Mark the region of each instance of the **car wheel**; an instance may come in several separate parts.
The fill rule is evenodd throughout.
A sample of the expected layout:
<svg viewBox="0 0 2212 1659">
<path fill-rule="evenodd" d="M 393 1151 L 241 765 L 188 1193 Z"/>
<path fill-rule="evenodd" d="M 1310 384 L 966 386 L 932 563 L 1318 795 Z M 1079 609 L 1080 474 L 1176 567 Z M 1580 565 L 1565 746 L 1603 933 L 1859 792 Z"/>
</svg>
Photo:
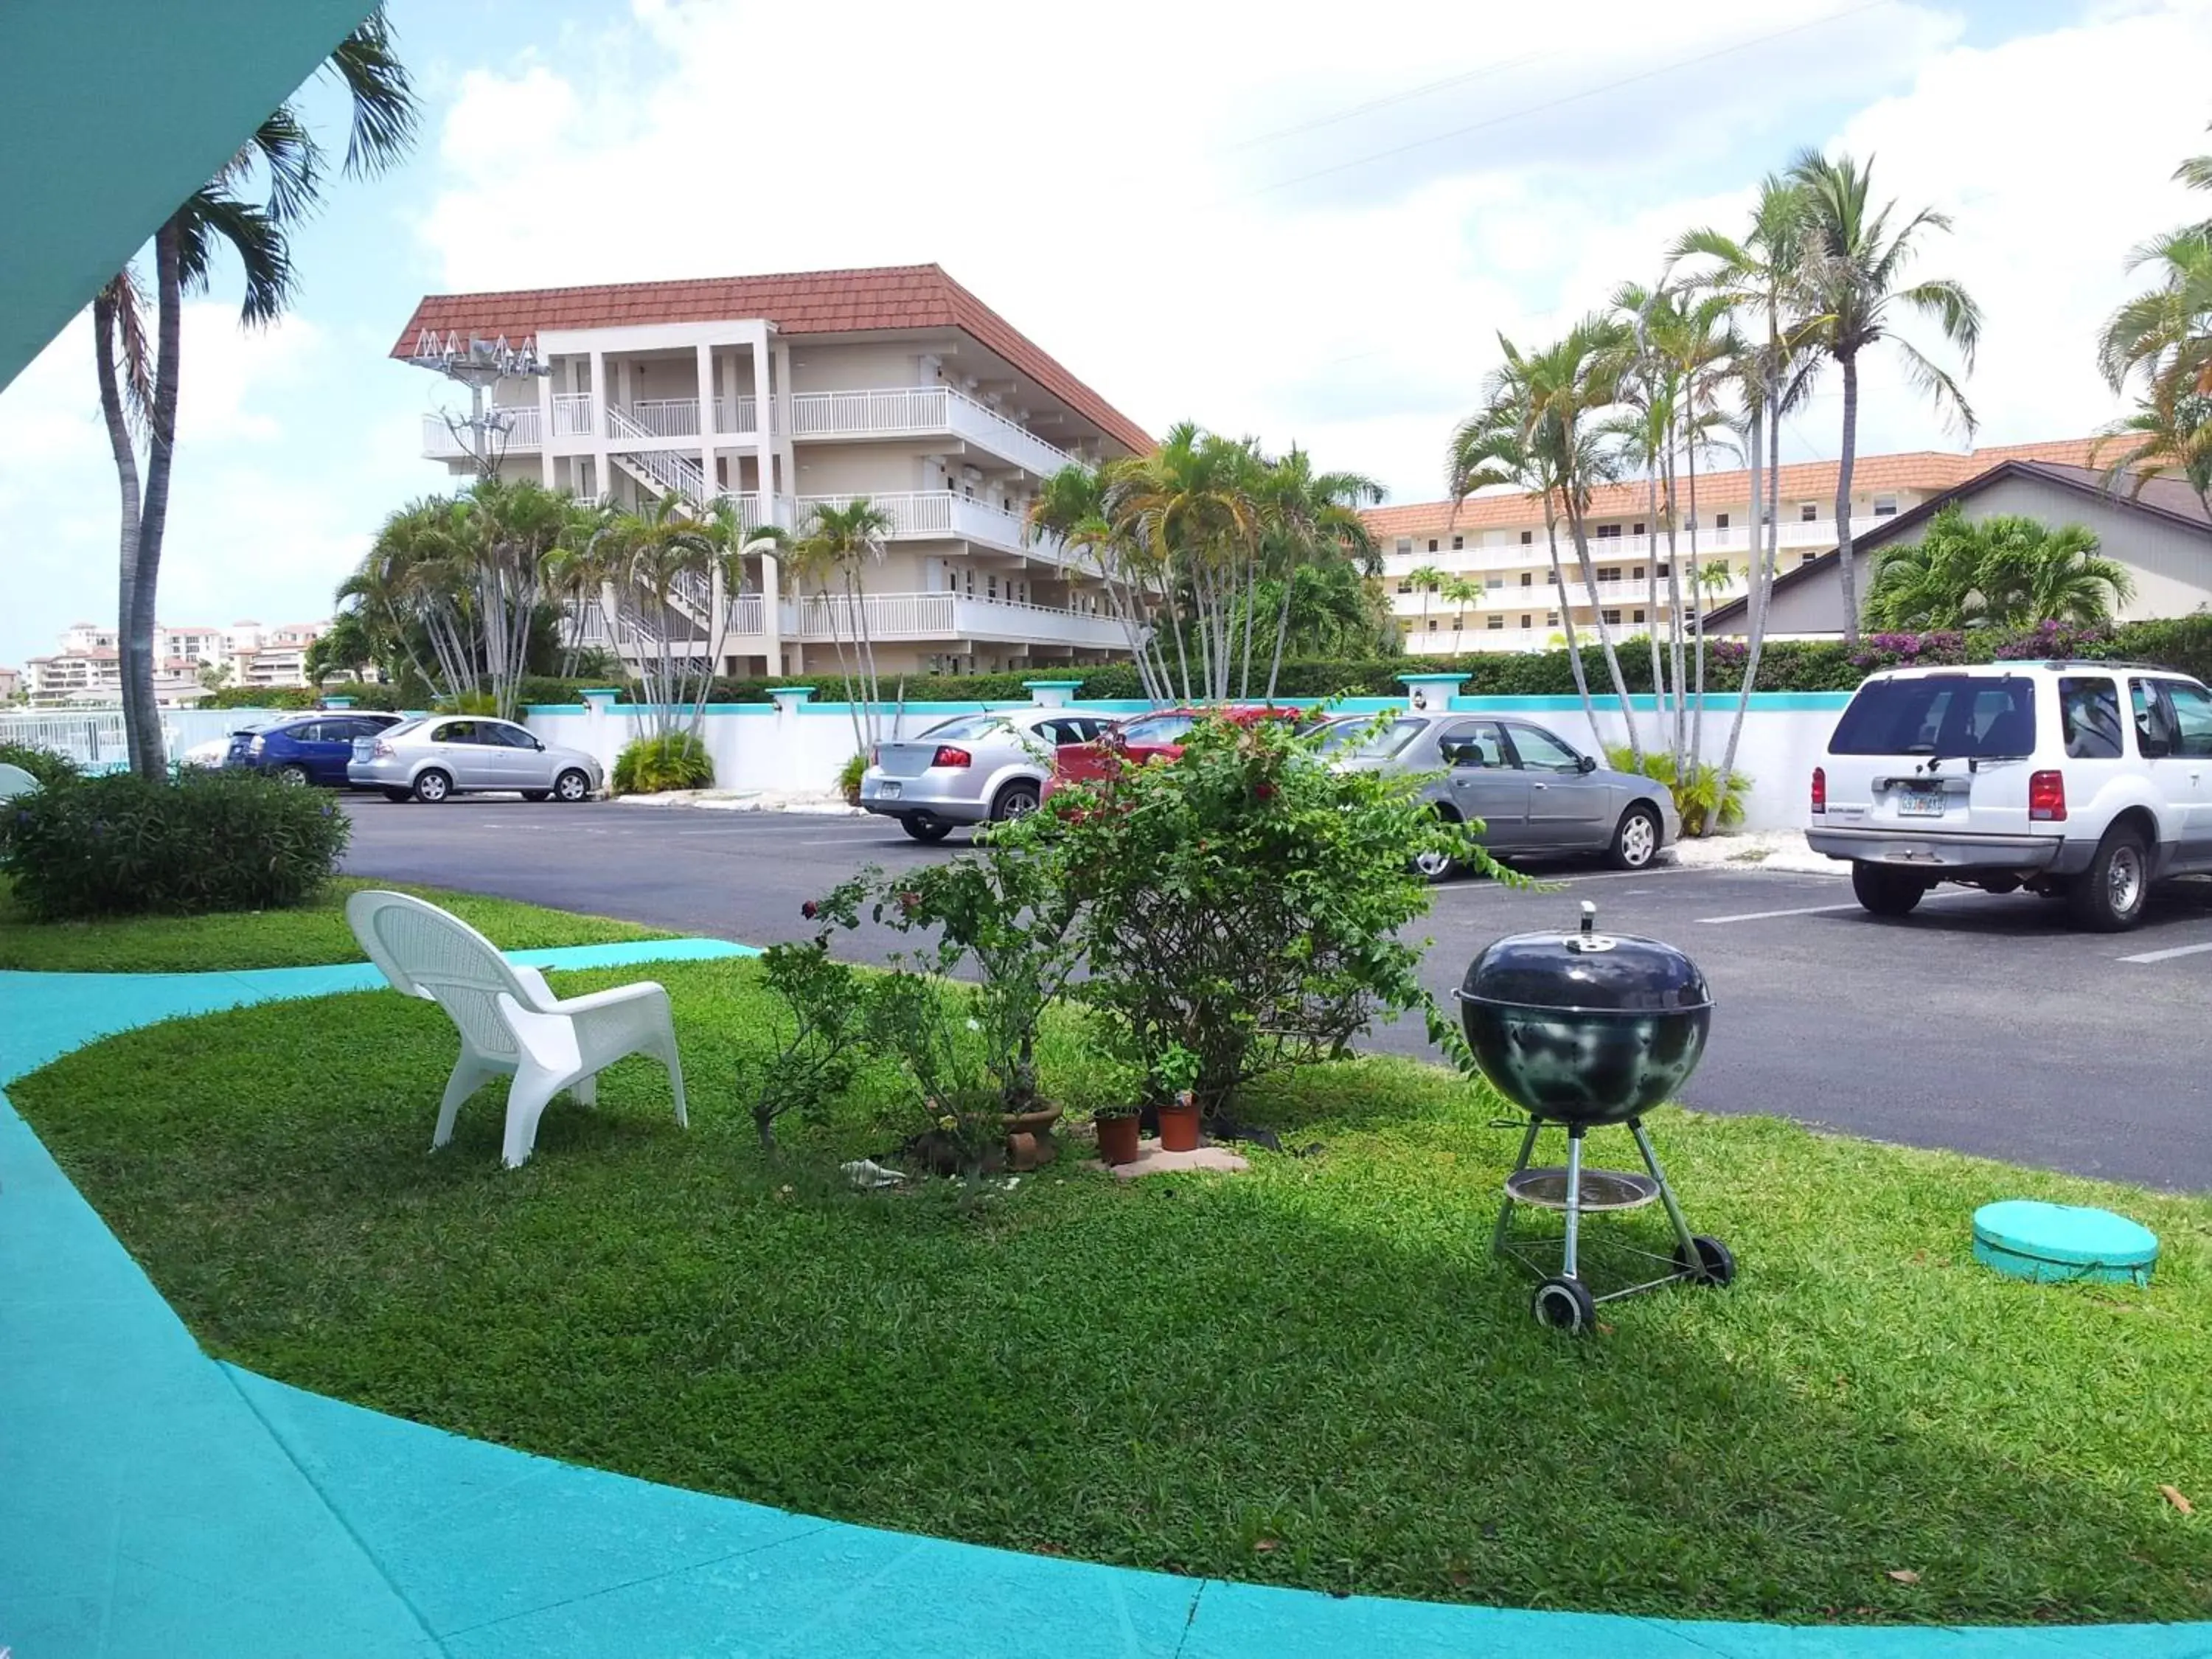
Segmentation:
<svg viewBox="0 0 2212 1659">
<path fill-rule="evenodd" d="M 1449 879 L 1458 870 L 1457 861 L 1446 853 L 1431 850 L 1417 854 L 1413 860 L 1413 872 L 1432 884 Z"/>
<path fill-rule="evenodd" d="M 1853 861 L 1851 878 L 1854 893 L 1862 907 L 1875 915 L 1899 919 L 1911 913 L 1927 892 L 1929 883 L 1917 873 L 1865 861 Z"/>
<path fill-rule="evenodd" d="M 905 833 L 917 842 L 933 844 L 943 841 L 950 833 L 953 826 L 951 823 L 923 813 L 901 815 L 899 821 Z"/>
<path fill-rule="evenodd" d="M 384 788 L 382 792 L 387 800 L 396 803 L 406 803 L 413 799 L 412 790 L 395 787 Z"/>
<path fill-rule="evenodd" d="M 2117 827 L 2106 834 L 2087 868 L 2075 879 L 2068 896 L 2069 912 L 2075 925 L 2094 932 L 2120 932 L 2133 927 L 2141 918 L 2149 887 L 2148 851 L 2141 836 L 2135 830 Z"/>
<path fill-rule="evenodd" d="M 1003 787 L 993 801 L 991 813 L 992 820 L 1001 822 L 1025 815 L 1037 809 L 1040 800 L 1039 785 L 1025 781 L 1016 781 Z"/>
<path fill-rule="evenodd" d="M 528 789 L 521 792 L 523 797 L 526 801 L 536 802 L 543 802 L 550 798 L 551 791 L 544 789 Z"/>
<path fill-rule="evenodd" d="M 304 768 L 296 764 L 286 764 L 276 769 L 275 775 L 277 781 L 289 787 L 300 787 L 307 786 L 310 781 L 309 775 Z"/>
<path fill-rule="evenodd" d="M 437 804 L 445 801 L 452 792 L 452 780 L 447 773 L 434 768 L 424 770 L 415 779 L 412 791 L 415 799 L 426 804 Z"/>
<path fill-rule="evenodd" d="M 591 793 L 591 781 L 587 775 L 580 769 L 570 768 L 560 773 L 555 781 L 553 794 L 564 804 L 576 804 L 586 800 Z"/>
<path fill-rule="evenodd" d="M 1658 816 L 1649 805 L 1637 804 L 1626 810 L 1617 825 L 1608 853 L 1609 861 L 1617 870 L 1633 871 L 1647 868 L 1656 857 L 1662 842 L 1663 831 Z"/>
</svg>

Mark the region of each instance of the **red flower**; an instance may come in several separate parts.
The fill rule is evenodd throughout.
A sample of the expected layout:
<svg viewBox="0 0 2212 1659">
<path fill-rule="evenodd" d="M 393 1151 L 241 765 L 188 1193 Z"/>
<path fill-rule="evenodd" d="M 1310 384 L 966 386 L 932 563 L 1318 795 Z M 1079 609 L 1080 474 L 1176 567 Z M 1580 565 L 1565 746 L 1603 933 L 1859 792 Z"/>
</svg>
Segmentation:
<svg viewBox="0 0 2212 1659">
<path fill-rule="evenodd" d="M 819 906 L 816 901 L 809 900 L 803 902 L 800 908 L 803 917 L 809 920 L 814 920 L 819 914 Z"/>
<path fill-rule="evenodd" d="M 897 895 L 897 901 L 905 914 L 911 915 L 921 904 L 921 896 L 917 891 L 908 890 Z"/>
<path fill-rule="evenodd" d="M 1257 799 L 1262 800 L 1272 799 L 1277 793 L 1275 785 L 1269 781 L 1262 781 L 1255 786 L 1255 793 Z"/>
</svg>

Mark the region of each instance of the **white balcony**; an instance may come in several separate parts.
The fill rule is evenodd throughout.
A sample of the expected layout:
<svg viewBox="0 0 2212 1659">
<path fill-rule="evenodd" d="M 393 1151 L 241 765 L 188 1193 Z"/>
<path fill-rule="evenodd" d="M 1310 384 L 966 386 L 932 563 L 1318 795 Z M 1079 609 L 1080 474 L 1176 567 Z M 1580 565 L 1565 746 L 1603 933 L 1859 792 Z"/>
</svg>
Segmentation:
<svg viewBox="0 0 2212 1659">
<path fill-rule="evenodd" d="M 780 606 L 782 636 L 804 641 L 856 641 L 861 635 L 879 642 L 977 640 L 1100 649 L 1127 649 L 1127 637 L 1121 623 L 1110 617 L 940 592 L 864 594 L 857 611 L 850 601 L 838 596 L 786 599 Z"/>
<path fill-rule="evenodd" d="M 537 453 L 543 446 L 540 410 L 536 404 L 496 407 L 485 411 L 495 423 L 486 435 L 493 454 Z M 422 416 L 422 441 L 424 457 L 435 459 L 473 459 L 477 454 L 468 427 L 451 424 L 444 415 L 432 413 Z"/>
<path fill-rule="evenodd" d="M 1385 575 L 1395 580 L 1425 565 L 1450 575 L 1490 571 L 1548 568 L 1550 554 L 1544 532 L 1538 528 L 1532 543 L 1427 550 L 1423 538 L 1410 553 L 1385 550 Z M 1656 536 L 1592 537 L 1589 544 L 1593 564 L 1664 562 L 1669 555 L 1664 532 Z M 1733 554 L 1739 564 L 1748 550 L 1749 528 L 1740 509 L 1729 515 L 1737 521 L 1726 529 L 1713 529 L 1709 521 L 1698 533 L 1697 551 L 1699 558 Z M 1790 518 L 1782 524 L 1778 545 L 1783 549 L 1830 548 L 1835 542 L 1832 520 L 1806 521 Z M 1564 525 L 1559 534 L 1562 568 L 1575 571 L 1578 557 Z M 1686 568 L 1692 549 L 1686 526 L 1676 530 L 1673 554 Z M 1853 520 L 1856 530 L 1880 521 L 1858 514 Z"/>
<path fill-rule="evenodd" d="M 1032 474 L 1045 477 L 1079 460 L 983 404 L 951 388 L 939 386 L 867 389 L 794 394 L 789 400 L 793 436 L 796 441 L 948 435 L 972 444 Z"/>
<path fill-rule="evenodd" d="M 1069 551 L 1057 536 L 1030 530 L 1022 516 L 971 499 L 952 490 L 872 493 L 866 498 L 891 519 L 893 539 L 959 539 L 1085 573 L 1096 570 L 1088 556 Z M 803 532 L 808 514 L 816 505 L 843 508 L 859 497 L 848 495 L 798 496 L 792 523 Z"/>
</svg>

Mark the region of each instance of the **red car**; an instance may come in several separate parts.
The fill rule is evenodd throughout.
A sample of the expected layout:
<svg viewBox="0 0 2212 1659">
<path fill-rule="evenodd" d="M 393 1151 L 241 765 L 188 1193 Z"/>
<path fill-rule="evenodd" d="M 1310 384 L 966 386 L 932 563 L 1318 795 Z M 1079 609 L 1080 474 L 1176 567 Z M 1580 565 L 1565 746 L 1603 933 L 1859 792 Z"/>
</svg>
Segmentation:
<svg viewBox="0 0 2212 1659">
<path fill-rule="evenodd" d="M 1094 781 L 1111 776 L 1124 761 L 1141 765 L 1157 757 L 1173 761 L 1183 753 L 1182 739 L 1199 721 L 1211 714 L 1240 725 L 1267 719 L 1300 719 L 1303 711 L 1272 705 L 1229 705 L 1212 709 L 1179 708 L 1128 717 L 1093 743 L 1061 744 L 1056 748 L 1053 775 L 1044 782 L 1043 795 L 1048 798 L 1064 782 Z"/>
</svg>

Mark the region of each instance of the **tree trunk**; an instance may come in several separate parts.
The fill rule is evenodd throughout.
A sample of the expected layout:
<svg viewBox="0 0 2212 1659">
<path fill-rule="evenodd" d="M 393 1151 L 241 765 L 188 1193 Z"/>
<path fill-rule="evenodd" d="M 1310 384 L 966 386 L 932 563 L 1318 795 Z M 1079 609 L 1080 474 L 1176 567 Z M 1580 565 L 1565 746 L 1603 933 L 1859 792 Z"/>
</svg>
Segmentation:
<svg viewBox="0 0 2212 1659">
<path fill-rule="evenodd" d="M 1761 483 L 1764 456 L 1761 446 L 1765 409 L 1763 400 L 1752 410 L 1747 474 L 1750 522 L 1747 528 L 1747 611 L 1749 631 L 1743 676 L 1721 765 L 1722 786 L 1732 773 L 1763 642 L 1766 610 L 1760 577 L 1763 555 L 1760 520 L 1763 500 Z"/>
<path fill-rule="evenodd" d="M 1659 597 L 1656 551 L 1659 520 L 1659 456 L 1654 455 L 1647 479 L 1646 564 L 1647 580 L 1647 639 L 1655 702 L 1656 748 L 1667 742 L 1668 678 L 1662 664 L 1658 628 Z"/>
<path fill-rule="evenodd" d="M 154 686 L 153 632 L 158 605 L 158 580 L 173 465 L 178 402 L 181 322 L 181 234 L 174 218 L 161 225 L 155 238 L 157 299 L 155 384 L 149 418 L 149 445 L 144 495 L 133 572 L 131 631 L 124 659 L 123 706 L 133 769 L 143 777 L 159 781 L 167 776 L 167 766 Z"/>
<path fill-rule="evenodd" d="M 1593 605 L 1594 623 L 1625 727 L 1633 769 L 1641 770 L 1643 751 L 1635 717 L 1609 625 L 1604 621 L 1602 603 L 1595 592 L 1595 568 L 1589 548 L 1586 522 L 1581 508 L 1571 495 L 1566 502 L 1570 529 L 1576 548 L 1579 569 Z"/>
<path fill-rule="evenodd" d="M 1705 602 L 1699 556 L 1698 508 L 1696 491 L 1696 439 L 1693 428 L 1686 448 L 1689 556 L 1689 597 L 1694 610 L 1694 665 L 1692 677 L 1692 696 L 1688 753 L 1694 764 L 1704 765 L 1702 746 L 1704 704 L 1705 694 Z"/>
<path fill-rule="evenodd" d="M 142 502 L 139 469 L 114 362 L 116 307 L 105 289 L 94 305 L 99 392 L 119 488 L 118 574 L 118 666 L 129 684 L 130 641 L 134 638 L 135 595 Z M 126 708 L 127 756 L 132 770 L 141 768 L 137 726 L 129 720 Z"/>
<path fill-rule="evenodd" d="M 1588 685 L 1586 672 L 1571 617 L 1571 606 L 1568 604 L 1557 538 L 1557 516 L 1547 495 L 1547 528 L 1551 566 L 1573 683 L 1597 747 L 1602 753 L 1607 746 Z"/>
<path fill-rule="evenodd" d="M 1686 745 L 1685 695 L 1686 686 L 1681 573 L 1679 562 L 1677 521 L 1679 515 L 1675 486 L 1674 434 L 1670 429 L 1665 462 L 1666 471 L 1665 507 L 1668 559 L 1668 588 L 1669 671 L 1674 690 L 1674 715 L 1671 747 L 1678 778 L 1688 778 L 1687 765 L 1693 757 Z"/>
<path fill-rule="evenodd" d="M 1289 625 L 1297 564 L 1293 560 L 1285 570 L 1283 599 L 1279 610 L 1278 624 L 1265 694 L 1265 700 L 1272 705 L 1274 698 Z"/>
<path fill-rule="evenodd" d="M 1839 358 L 1842 380 L 1843 417 L 1835 509 L 1839 580 L 1844 612 L 1844 638 L 1847 649 L 1856 650 L 1859 643 L 1860 621 L 1854 565 L 1854 550 L 1850 520 L 1850 493 L 1854 467 L 1858 384 L 1855 352 Z"/>
</svg>

